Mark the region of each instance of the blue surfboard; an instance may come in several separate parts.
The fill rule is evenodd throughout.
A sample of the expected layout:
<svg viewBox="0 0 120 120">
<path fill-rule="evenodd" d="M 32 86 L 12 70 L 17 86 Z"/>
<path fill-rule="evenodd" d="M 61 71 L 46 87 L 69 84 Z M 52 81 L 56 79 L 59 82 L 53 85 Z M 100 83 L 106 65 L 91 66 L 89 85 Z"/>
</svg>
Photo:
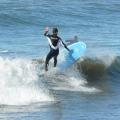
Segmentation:
<svg viewBox="0 0 120 120">
<path fill-rule="evenodd" d="M 77 42 L 70 45 L 68 45 L 68 47 L 71 51 L 72 52 L 67 51 L 64 47 L 63 50 L 60 51 L 60 57 L 62 58 L 58 58 L 61 60 L 58 62 L 58 65 L 59 69 L 63 69 L 68 67 L 75 63 L 75 62 L 83 56 L 86 50 L 86 44 L 85 43 L 80 41 L 81 42 Z"/>
</svg>

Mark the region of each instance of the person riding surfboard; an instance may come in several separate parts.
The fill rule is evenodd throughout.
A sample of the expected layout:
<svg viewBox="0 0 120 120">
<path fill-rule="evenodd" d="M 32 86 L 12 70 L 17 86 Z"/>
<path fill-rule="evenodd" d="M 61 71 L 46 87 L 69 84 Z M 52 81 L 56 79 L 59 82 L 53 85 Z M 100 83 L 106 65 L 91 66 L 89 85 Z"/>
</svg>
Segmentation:
<svg viewBox="0 0 120 120">
<path fill-rule="evenodd" d="M 45 29 L 44 36 L 46 36 L 48 40 L 50 48 L 50 50 L 46 57 L 45 64 L 45 71 L 48 71 L 48 67 L 50 59 L 53 58 L 54 58 L 54 67 L 56 67 L 57 63 L 57 57 L 59 54 L 59 48 L 61 43 L 70 53 L 70 50 L 69 49 L 66 45 L 58 35 L 58 29 L 57 28 L 53 28 L 52 33 L 52 34 L 47 33 L 49 32 L 49 28 L 47 26 Z"/>
</svg>

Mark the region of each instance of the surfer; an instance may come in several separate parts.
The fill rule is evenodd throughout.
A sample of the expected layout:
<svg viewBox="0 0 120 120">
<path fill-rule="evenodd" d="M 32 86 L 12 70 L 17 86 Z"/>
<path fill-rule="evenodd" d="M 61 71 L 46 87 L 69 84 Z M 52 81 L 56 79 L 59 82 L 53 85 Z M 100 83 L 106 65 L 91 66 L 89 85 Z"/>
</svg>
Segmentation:
<svg viewBox="0 0 120 120">
<path fill-rule="evenodd" d="M 48 71 L 48 67 L 50 59 L 53 58 L 54 58 L 54 67 L 56 67 L 57 63 L 57 57 L 59 53 L 59 48 L 61 43 L 68 51 L 70 51 L 68 47 L 66 45 L 58 35 L 58 29 L 57 28 L 53 28 L 52 33 L 53 34 L 48 34 L 49 30 L 49 29 L 47 26 L 45 29 L 44 36 L 46 36 L 48 40 L 50 48 L 50 51 L 47 56 L 45 62 L 45 71 Z"/>
</svg>

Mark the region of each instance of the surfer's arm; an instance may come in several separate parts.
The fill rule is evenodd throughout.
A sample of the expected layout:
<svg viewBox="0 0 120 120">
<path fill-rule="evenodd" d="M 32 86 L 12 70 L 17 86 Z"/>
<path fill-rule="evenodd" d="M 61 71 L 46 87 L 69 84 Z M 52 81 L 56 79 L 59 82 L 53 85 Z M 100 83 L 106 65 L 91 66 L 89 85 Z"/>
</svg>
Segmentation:
<svg viewBox="0 0 120 120">
<path fill-rule="evenodd" d="M 67 46 L 62 40 L 60 37 L 61 44 L 70 52 L 70 50 Z"/>
<path fill-rule="evenodd" d="M 44 36 L 49 36 L 48 31 L 49 33 L 49 28 L 47 26 L 45 29 Z"/>
<path fill-rule="evenodd" d="M 44 34 L 44 36 L 49 37 L 48 31 L 45 31 Z"/>
<path fill-rule="evenodd" d="M 48 34 L 48 32 L 46 32 L 45 31 L 44 36 L 47 36 Z"/>
</svg>

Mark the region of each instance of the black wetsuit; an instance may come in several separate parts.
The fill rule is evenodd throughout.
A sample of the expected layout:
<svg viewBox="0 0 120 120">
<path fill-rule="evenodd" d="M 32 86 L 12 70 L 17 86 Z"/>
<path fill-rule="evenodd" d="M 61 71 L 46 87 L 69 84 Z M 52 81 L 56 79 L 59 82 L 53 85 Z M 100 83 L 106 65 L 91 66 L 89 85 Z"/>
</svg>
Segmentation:
<svg viewBox="0 0 120 120">
<path fill-rule="evenodd" d="M 50 47 L 50 51 L 47 56 L 46 58 L 45 65 L 45 69 L 47 70 L 48 65 L 51 58 L 54 58 L 54 67 L 56 67 L 57 63 L 57 57 L 59 53 L 59 44 L 62 43 L 63 44 L 65 48 L 69 50 L 65 44 L 64 43 L 59 36 L 52 34 L 53 35 L 47 34 L 47 31 L 44 35 L 47 37 Z"/>
</svg>

